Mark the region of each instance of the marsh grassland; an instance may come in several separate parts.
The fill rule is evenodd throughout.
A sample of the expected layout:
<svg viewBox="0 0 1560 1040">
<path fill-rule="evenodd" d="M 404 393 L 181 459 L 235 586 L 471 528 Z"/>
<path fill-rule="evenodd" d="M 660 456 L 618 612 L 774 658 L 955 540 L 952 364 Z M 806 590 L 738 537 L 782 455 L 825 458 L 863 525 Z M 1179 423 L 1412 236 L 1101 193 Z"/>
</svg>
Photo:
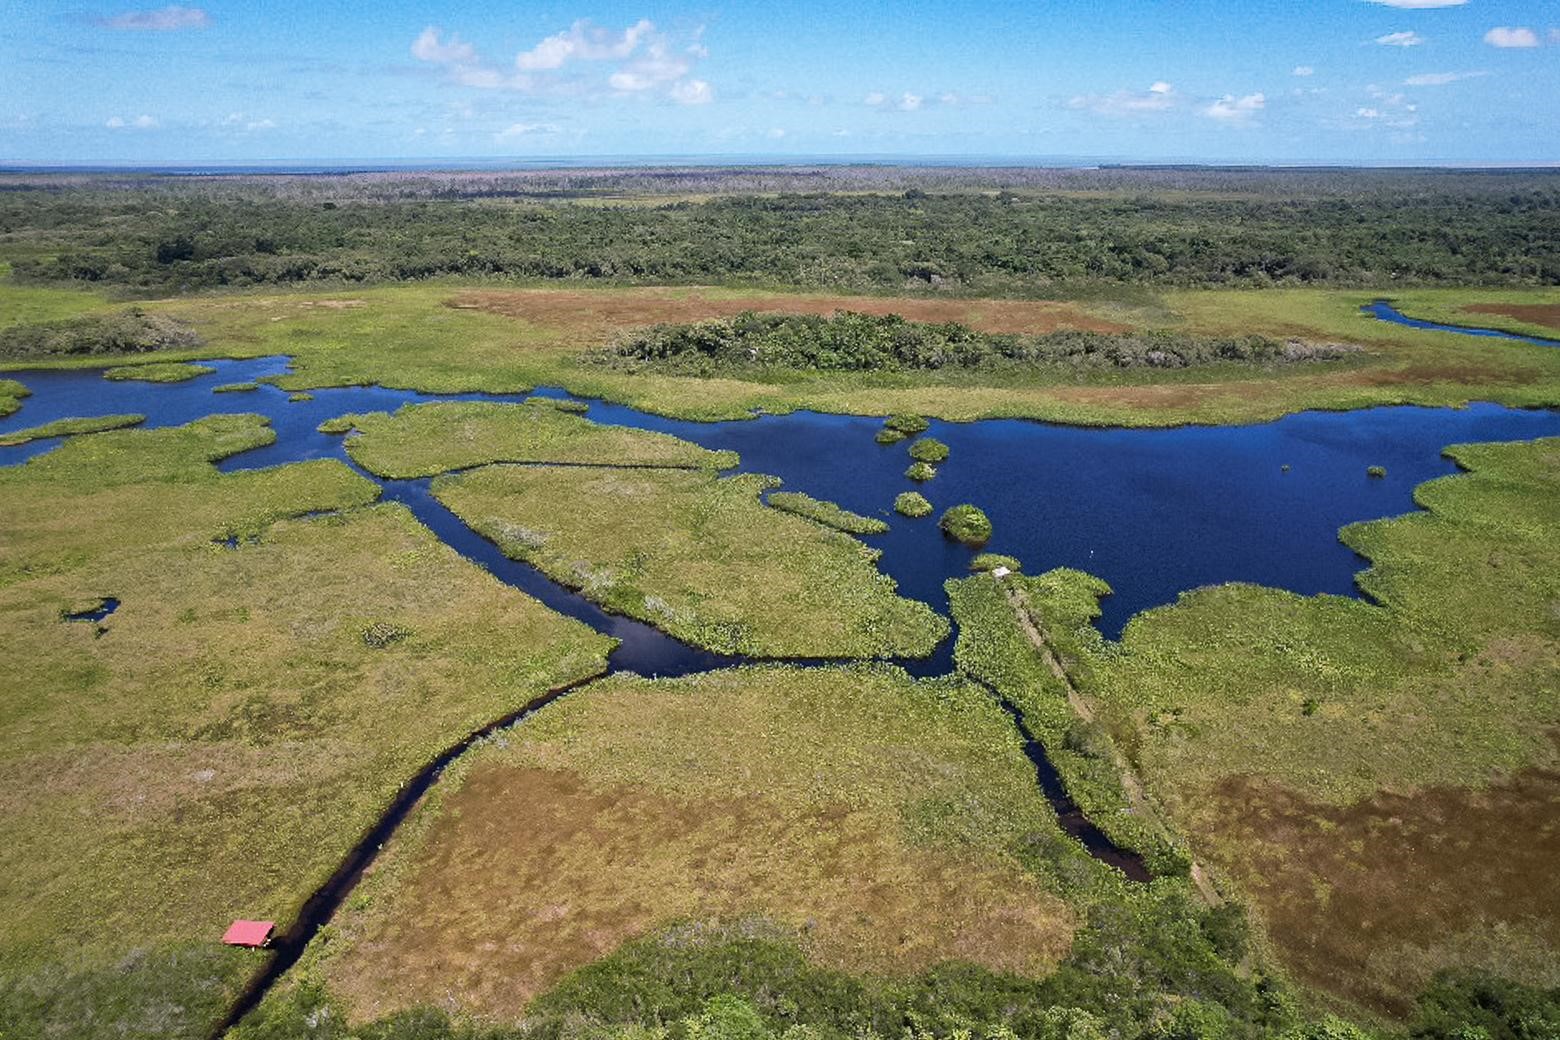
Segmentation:
<svg viewBox="0 0 1560 1040">
<path fill-rule="evenodd" d="M 1360 582 L 1379 604 L 1236 585 L 1199 590 L 1130 621 L 1119 646 L 1103 644 L 1087 621 L 1102 585 L 1084 575 L 1061 573 L 1021 580 L 1040 618 L 1108 728 L 1191 839 L 1253 902 L 1282 961 L 1316 988 L 1399 1016 L 1439 969 L 1481 967 L 1531 984 L 1554 987 L 1560 952 L 1552 945 L 1558 905 L 1547 871 L 1560 850 L 1554 815 L 1560 796 L 1556 728 L 1560 715 L 1560 557 L 1560 440 L 1459 446 L 1449 454 L 1472 472 L 1423 484 L 1415 496 L 1427 512 L 1345 528 L 1343 540 L 1371 561 Z"/>
<path fill-rule="evenodd" d="M 413 771 L 465 734 L 554 686 L 600 671 L 610 642 L 490 579 L 443 546 L 398 506 L 372 506 L 377 489 L 333 460 L 223 476 L 209 463 L 273 436 L 258 417 L 222 416 L 177 428 L 84 435 L 18 468 L 0 470 L 0 613 L 6 633 L 8 679 L 0 696 L 0 876 L 0 917 L 0 1017 L 10 1035 L 205 1036 L 263 955 L 228 950 L 215 941 L 234 916 L 268 917 L 286 923 Z M 108 595 L 121 601 L 117 611 L 98 623 L 62 620 L 64 614 Z M 372 646 L 364 636 L 388 625 L 400 638 Z"/>
<path fill-rule="evenodd" d="M 232 1040 L 1543 1040 L 1560 1035 L 1560 440 L 1451 447 L 1464 472 L 1417 488 L 1418 513 L 1344 528 L 1340 538 L 1362 556 L 1361 600 L 1226 583 L 1134 616 L 1117 642 L 1095 627 L 1106 582 L 1044 558 L 1046 540 L 962 488 L 935 508 L 909 481 L 957 483 L 974 456 L 925 436 L 932 422 L 1011 417 L 1118 427 L 1253 423 L 1300 411 L 1402 404 L 1560 407 L 1560 348 L 1391 325 L 1360 312 L 1385 297 L 1411 317 L 1560 337 L 1556 179 L 1548 172 L 821 169 L 552 171 L 258 178 L 0 174 L 0 400 L 4 445 L 60 437 L 53 449 L 0 474 L 0 1039 L 207 1040 L 270 955 L 219 944 L 232 918 L 293 919 L 403 790 L 470 734 L 567 685 L 572 692 L 458 755 Z M 432 394 L 523 394 L 542 386 L 684 420 L 744 419 L 805 409 L 874 417 L 892 485 L 860 515 L 737 466 L 741 460 L 667 435 L 592 422 L 581 400 L 443 401 L 337 415 L 326 388 L 377 386 Z M 749 663 L 665 680 L 608 672 L 613 641 L 493 577 L 542 581 L 456 525 L 440 504 L 505 554 L 606 609 Z M 304 462 L 223 473 L 216 464 L 277 439 L 263 415 L 215 414 L 175 427 L 133 416 L 40 406 L 52 368 L 80 368 L 102 390 L 270 409 Z M 909 600 L 883 568 L 908 546 L 945 565 L 947 603 Z M 1092 824 L 1151 868 L 1139 882 L 1087 851 L 1049 769 Z M 933 657 L 957 622 L 953 674 L 918 680 L 888 660 Z M 214 389 L 202 360 L 277 357 Z"/>
<path fill-rule="evenodd" d="M 405 406 L 393 414 L 377 413 L 344 416 L 326 423 L 324 432 L 354 432 L 345 445 L 352 459 L 376 476 L 398 479 L 423 477 L 495 462 L 718 469 L 734 466 L 738 460 L 733 452 L 712 452 L 669 435 L 598 424 L 537 400 L 523 404 L 437 403 Z"/>
<path fill-rule="evenodd" d="M 851 536 L 762 504 L 759 495 L 773 479 L 747 474 L 724 478 L 698 471 L 533 466 L 492 466 L 436 479 L 432 488 L 442 503 L 511 556 L 532 563 L 553 578 L 614 611 L 644 620 L 680 639 L 718 652 L 771 657 L 926 656 L 948 632 L 947 622 L 925 605 L 896 595 L 894 582 L 876 569 L 874 552 Z"/>
<path fill-rule="evenodd" d="M 475 1020 L 505 1037 L 517 1028 L 569 1035 L 613 1034 L 636 1022 L 678 1023 L 715 997 L 749 1003 L 762 1030 L 798 1024 L 823 1037 L 893 1033 L 911 1015 L 939 1035 L 970 1020 L 1042 1035 L 1103 1036 L 1106 1029 L 1137 1030 L 1167 1007 L 1161 989 L 1203 1015 L 1201 999 L 1226 999 L 1243 1018 L 1282 1025 L 1288 1012 L 1260 997 L 1257 980 L 1236 973 L 1240 951 L 1173 881 L 1138 889 L 1094 862 L 1058 831 L 1008 718 L 981 687 L 959 679 L 915 681 L 885 666 L 808 669 L 768 666 L 656 681 L 617 676 L 586 687 L 470 757 L 413 822 L 327 943 L 317 943 L 295 976 L 238 1035 L 267 1037 L 325 1015 L 386 1030 Z M 1183 937 L 1172 949 L 1151 938 L 1165 927 Z M 1071 1023 L 1074 1033 L 1037 1033 Z"/>
</svg>

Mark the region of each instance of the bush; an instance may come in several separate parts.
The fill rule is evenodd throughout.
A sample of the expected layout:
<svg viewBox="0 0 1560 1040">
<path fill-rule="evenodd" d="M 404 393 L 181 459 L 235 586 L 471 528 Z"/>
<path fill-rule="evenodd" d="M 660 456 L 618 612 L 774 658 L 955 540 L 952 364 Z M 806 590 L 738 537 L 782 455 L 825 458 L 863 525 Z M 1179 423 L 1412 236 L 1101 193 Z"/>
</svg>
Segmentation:
<svg viewBox="0 0 1560 1040">
<path fill-rule="evenodd" d="M 0 330 L 0 359 L 15 360 L 56 357 L 138 354 L 164 350 L 188 349 L 201 345 L 201 338 L 187 325 L 166 316 L 149 314 L 137 307 L 116 314 L 88 316 L 65 321 L 20 325 Z"/>
<path fill-rule="evenodd" d="M 929 421 L 918 415 L 896 414 L 889 417 L 885 422 L 885 428 L 906 435 L 914 435 L 922 433 L 929 429 Z"/>
<path fill-rule="evenodd" d="M 993 553 L 979 553 L 970 562 L 970 570 L 980 572 L 988 572 L 1000 567 L 1006 567 L 1009 571 L 1016 572 L 1021 571 L 1021 562 L 1016 558 L 1008 555 Z"/>
<path fill-rule="evenodd" d="M 892 445 L 908 438 L 908 434 L 901 432 L 897 430 L 885 427 L 877 432 L 874 439 L 879 445 Z"/>
<path fill-rule="evenodd" d="M 818 523 L 852 534 L 878 534 L 888 530 L 888 524 L 880 519 L 862 516 L 844 509 L 835 503 L 819 500 L 800 492 L 772 492 L 766 501 L 772 507 L 804 517 Z"/>
<path fill-rule="evenodd" d="M 935 464 L 945 461 L 949 455 L 949 450 L 947 445 L 933 438 L 926 437 L 916 440 L 910 447 L 909 452 L 911 457 L 916 461 Z"/>
<path fill-rule="evenodd" d="M 1523 985 L 1483 972 L 1444 972 L 1437 975 L 1420 999 L 1418 1010 L 1408 1033 L 1415 1040 L 1534 1040 L 1560 1036 L 1560 987 L 1545 989 Z"/>
<path fill-rule="evenodd" d="M 1373 465 L 1367 468 L 1367 473 L 1368 477 L 1376 479 L 1386 478 L 1387 472 L 1385 466 Z"/>
<path fill-rule="evenodd" d="M 939 522 L 942 529 L 948 536 L 967 544 L 983 544 L 989 540 L 992 533 L 992 526 L 986 514 L 976 506 L 968 504 L 962 504 L 949 508 L 942 516 Z"/>
<path fill-rule="evenodd" d="M 920 518 L 929 515 L 933 510 L 931 503 L 923 496 L 916 492 L 906 492 L 897 496 L 894 503 L 895 510 L 903 515 L 914 518 Z"/>
<path fill-rule="evenodd" d="M 933 466 L 925 462 L 914 462 L 905 472 L 905 476 L 912 481 L 925 482 L 935 477 L 937 471 Z"/>
</svg>

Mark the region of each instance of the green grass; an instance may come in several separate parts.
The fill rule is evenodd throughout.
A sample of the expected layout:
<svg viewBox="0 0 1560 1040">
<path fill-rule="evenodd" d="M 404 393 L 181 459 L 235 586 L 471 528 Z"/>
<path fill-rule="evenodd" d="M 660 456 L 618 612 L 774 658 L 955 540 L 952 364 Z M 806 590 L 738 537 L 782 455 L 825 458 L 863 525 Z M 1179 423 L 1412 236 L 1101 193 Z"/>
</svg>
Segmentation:
<svg viewBox="0 0 1560 1040">
<path fill-rule="evenodd" d="M 436 479 L 432 487 L 437 497 L 507 554 L 527 561 L 605 607 L 646 621 L 683 640 L 721 652 L 790 657 L 926 655 L 947 631 L 946 621 L 923 604 L 898 597 L 893 581 L 876 570 L 876 553 L 849 536 L 763 505 L 758 496 L 774 479 L 750 474 L 721 479 L 706 471 L 493 466 Z"/>
<path fill-rule="evenodd" d="M 951 507 L 944 512 L 939 520 L 939 525 L 946 535 L 958 541 L 973 545 L 980 545 L 989 541 L 992 533 L 992 526 L 986 514 L 976 506 L 968 504 L 962 504 Z"/>
<path fill-rule="evenodd" d="M 101 296 L 93 292 L 74 289 L 18 285 L 10 280 L 11 268 L 10 263 L 0 263 L 0 327 L 66 320 L 109 308 L 109 302 Z"/>
<path fill-rule="evenodd" d="M 212 389 L 212 393 L 235 393 L 253 391 L 259 389 L 260 384 L 257 382 L 249 381 L 247 382 L 239 382 L 224 384 L 217 386 Z"/>
<path fill-rule="evenodd" d="M 22 399 L 30 395 L 31 391 L 23 384 L 15 380 L 0 378 L 0 418 L 10 414 L 20 409 Z"/>
<path fill-rule="evenodd" d="M 175 383 L 187 381 L 216 371 L 214 367 L 180 362 L 152 362 L 141 364 L 132 364 L 106 368 L 103 373 L 105 379 L 120 381 L 132 380 L 159 383 Z"/>
<path fill-rule="evenodd" d="M 1553 306 L 1557 303 L 1556 294 L 1551 291 L 1529 290 L 1481 290 L 1474 294 L 1440 291 L 1412 290 L 1397 290 L 1384 294 L 1400 312 L 1409 317 L 1445 324 L 1494 329 L 1550 339 L 1560 339 L 1560 328 L 1552 322 L 1545 323 L 1502 314 L 1471 310 L 1468 306 Z"/>
<path fill-rule="evenodd" d="M 569 411 L 538 403 L 510 404 L 442 402 L 406 405 L 394 412 L 341 416 L 322 425 L 322 432 L 358 431 L 346 444 L 352 459 L 377 476 L 397 479 L 419 477 L 495 462 L 722 469 L 737 465 L 736 453 L 710 451 L 667 434 L 596 424 Z"/>
<path fill-rule="evenodd" d="M 139 414 L 121 414 L 87 418 L 65 418 L 38 426 L 0 434 L 0 447 L 16 446 L 40 439 L 95 433 L 138 425 L 145 421 L 146 416 Z"/>
<path fill-rule="evenodd" d="M 923 496 L 916 492 L 904 492 L 895 497 L 894 507 L 896 511 L 903 515 L 913 518 L 920 518 L 930 515 L 933 510 L 931 503 Z"/>
<path fill-rule="evenodd" d="M 1021 571 L 1022 567 L 1021 561 L 1014 557 L 1002 554 L 983 552 L 972 558 L 969 564 L 970 570 L 988 572 L 1000 567 L 1004 567 L 1013 572 Z"/>
<path fill-rule="evenodd" d="M 80 438 L 0 474 L 0 611 L 9 680 L 0 686 L 0 876 L 0 981 L 0 1015 L 9 1036 L 204 1037 L 260 956 L 219 947 L 221 931 L 234 916 L 269 917 L 285 924 L 414 771 L 459 737 L 552 686 L 600 671 L 610 642 L 493 580 L 442 545 L 400 506 L 370 506 L 378 490 L 337 461 L 322 461 L 223 475 L 210 462 L 272 439 L 260 416 L 216 416 L 179 428 L 110 432 Z M 62 612 L 107 595 L 122 600 L 118 610 L 96 626 L 61 620 Z M 405 638 L 375 648 L 362 637 L 383 622 L 405 632 Z M 285 519 L 322 510 L 341 512 L 308 520 Z"/>
<path fill-rule="evenodd" d="M 953 615 L 959 630 L 954 656 L 959 670 L 988 684 L 1015 705 L 1061 775 L 1068 793 L 1087 816 L 1119 846 L 1139 851 L 1157 874 L 1182 873 L 1186 863 L 1184 841 L 1171 832 L 1157 814 L 1135 810 L 1114 757 L 1109 733 L 1083 721 L 1069 704 L 1067 684 L 1053 673 L 1029 643 L 1004 590 L 1012 586 L 1025 591 L 1047 634 L 1063 633 L 1055 649 L 1061 652 L 1076 631 L 1094 632 L 1091 621 L 1098 616 L 1097 597 L 1109 589 L 1098 579 L 1077 571 L 1057 570 L 1029 579 L 1015 573 L 998 581 L 985 574 L 947 582 Z"/>
<path fill-rule="evenodd" d="M 859 535 L 884 533 L 889 529 L 888 523 L 880 519 L 862 516 L 842 508 L 835 503 L 819 500 L 800 492 L 786 492 L 774 491 L 767 496 L 767 503 L 771 506 L 809 519 L 845 533 Z"/>
</svg>

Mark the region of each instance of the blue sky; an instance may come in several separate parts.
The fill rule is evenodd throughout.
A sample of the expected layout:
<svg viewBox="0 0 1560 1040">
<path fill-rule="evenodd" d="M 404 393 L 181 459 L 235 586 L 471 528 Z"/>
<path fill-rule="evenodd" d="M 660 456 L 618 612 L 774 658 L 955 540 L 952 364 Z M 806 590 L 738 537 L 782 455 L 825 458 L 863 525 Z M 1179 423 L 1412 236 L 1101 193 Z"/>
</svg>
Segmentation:
<svg viewBox="0 0 1560 1040">
<path fill-rule="evenodd" d="M 1110 0 L 1007 3 L 757 3 L 714 0 L 601 2 L 436 3 L 383 0 L 372 5 L 276 0 L 139 6 L 26 0 L 9 10 L 0 34 L 0 163 L 242 162 L 317 159 L 698 155 L 1057 157 L 1153 161 L 1560 163 L 1560 5 L 1553 0 Z"/>
</svg>

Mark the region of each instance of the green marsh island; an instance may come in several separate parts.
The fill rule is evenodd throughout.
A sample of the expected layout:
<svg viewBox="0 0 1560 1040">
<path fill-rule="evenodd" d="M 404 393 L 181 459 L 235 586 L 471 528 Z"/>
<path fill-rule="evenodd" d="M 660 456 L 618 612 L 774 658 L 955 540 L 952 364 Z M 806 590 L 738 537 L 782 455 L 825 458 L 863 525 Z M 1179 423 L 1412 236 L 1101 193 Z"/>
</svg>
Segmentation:
<svg viewBox="0 0 1560 1040">
<path fill-rule="evenodd" d="M 1554 1040 L 1560 1033 L 1560 354 L 1560 180 L 1554 170 L 980 166 L 844 163 L 257 172 L 0 170 L 0 1039 L 377 1040 Z M 429 28 L 405 62 L 513 93 L 582 90 L 575 70 L 660 55 L 581 107 L 619 104 L 705 45 L 644 23 L 624 37 L 582 22 L 504 72 L 480 64 L 479 44 Z M 76 20 L 139 47 L 218 38 L 228 19 L 177 7 Z M 1147 118 L 1192 100 L 1166 83 L 1049 108 Z M 985 100 L 882 95 L 878 121 L 985 112 Z M 1198 102 L 1225 131 L 1254 129 L 1265 106 L 1241 96 Z M 119 139 L 174 132 L 120 114 Z M 680 78 L 677 110 L 700 112 L 702 89 Z M 282 129 L 243 114 L 232 139 Z"/>
</svg>

